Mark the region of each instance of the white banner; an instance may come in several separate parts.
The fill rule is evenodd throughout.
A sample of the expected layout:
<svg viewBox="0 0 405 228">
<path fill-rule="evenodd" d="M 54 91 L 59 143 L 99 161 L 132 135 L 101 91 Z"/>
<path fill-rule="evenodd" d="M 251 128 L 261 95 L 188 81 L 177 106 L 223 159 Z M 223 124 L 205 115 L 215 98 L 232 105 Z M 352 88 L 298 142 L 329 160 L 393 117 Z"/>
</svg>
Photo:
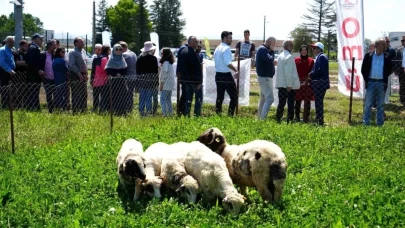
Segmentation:
<svg viewBox="0 0 405 228">
<path fill-rule="evenodd" d="M 215 105 L 216 103 L 217 92 L 216 88 L 215 77 L 216 72 L 215 69 L 215 62 L 210 60 L 204 59 L 203 76 L 203 103 L 208 104 Z M 240 82 L 239 91 L 239 106 L 249 106 L 250 77 L 251 61 L 250 59 L 240 60 L 240 77 L 239 84 Z M 177 86 L 172 95 L 172 102 L 177 102 Z M 229 95 L 225 92 L 225 98 L 223 104 L 229 104 L 230 100 Z M 176 72 L 177 63 L 176 61 L 173 65 L 174 72 Z M 237 66 L 237 62 L 232 62 L 235 67 Z M 176 86 L 177 84 L 177 76 L 176 78 Z M 193 99 L 193 104 L 195 102 Z"/>
<path fill-rule="evenodd" d="M 155 44 L 156 46 L 156 50 L 154 55 L 158 58 L 159 61 L 160 57 L 160 53 L 159 38 L 158 34 L 156 32 L 152 32 L 151 34 L 150 32 L 150 36 L 151 42 Z"/>
<path fill-rule="evenodd" d="M 102 34 L 102 41 L 103 45 L 111 45 L 111 37 L 110 37 L 111 35 L 109 31 L 103 31 Z"/>
<path fill-rule="evenodd" d="M 357 97 L 364 98 L 364 84 L 361 72 L 361 67 L 364 55 L 364 29 L 363 0 L 336 0 L 337 26 L 338 52 L 339 75 L 338 78 L 338 88 L 341 93 L 348 96 L 350 95 L 352 66 L 352 58 L 355 57 L 355 60 L 353 90 L 353 97 Z"/>
</svg>

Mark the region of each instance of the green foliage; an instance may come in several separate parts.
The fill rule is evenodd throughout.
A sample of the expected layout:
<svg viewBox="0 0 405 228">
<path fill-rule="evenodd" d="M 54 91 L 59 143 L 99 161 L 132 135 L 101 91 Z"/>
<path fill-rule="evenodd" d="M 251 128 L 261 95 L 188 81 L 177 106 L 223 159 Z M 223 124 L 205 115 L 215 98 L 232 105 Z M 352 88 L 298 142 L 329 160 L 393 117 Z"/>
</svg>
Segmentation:
<svg viewBox="0 0 405 228">
<path fill-rule="evenodd" d="M 119 0 L 116 6 L 107 9 L 107 22 L 108 26 L 111 30 L 113 39 L 112 42 L 114 44 L 122 40 L 129 42 L 133 41 L 135 39 L 134 34 L 133 28 L 135 28 L 136 14 L 138 7 L 133 0 Z"/>
<path fill-rule="evenodd" d="M 152 28 L 152 23 L 149 18 L 149 12 L 147 8 L 147 4 L 145 0 L 135 0 L 135 2 L 138 6 L 138 9 L 136 14 L 135 35 L 135 39 L 134 41 L 139 45 L 135 45 L 132 49 L 137 52 L 143 47 L 144 42 L 149 41 L 150 39 L 150 35 Z"/>
<path fill-rule="evenodd" d="M 294 52 L 299 52 L 299 50 L 302 45 L 306 45 L 309 46 L 312 42 L 312 37 L 309 30 L 306 27 L 302 26 L 297 26 L 294 30 L 290 32 L 290 34 L 294 41 Z M 309 47 L 308 48 L 309 50 Z"/>
<path fill-rule="evenodd" d="M 30 14 L 23 14 L 23 22 L 24 34 L 27 36 L 31 36 L 36 33 L 42 33 L 43 31 L 43 24 L 41 20 L 37 17 L 34 16 Z M 9 35 L 13 35 L 14 33 L 14 29 L 15 25 L 14 20 L 14 13 L 10 13 L 8 19 L 6 15 L 1 15 L 0 18 L 0 33 L 3 33 L 8 32 L 8 33 L 12 32 L 12 34 L 7 34 Z"/>
<path fill-rule="evenodd" d="M 108 25 L 107 22 L 107 14 L 108 4 L 106 0 L 101 0 L 98 5 L 98 8 L 96 14 L 96 29 L 95 27 L 96 32 L 96 36 L 95 43 L 102 43 L 102 34 L 100 34 L 104 31 L 109 31 Z"/>
<path fill-rule="evenodd" d="M 181 43 L 184 37 L 182 31 L 186 23 L 185 19 L 180 19 L 183 14 L 181 10 L 181 4 L 179 0 L 155 0 L 151 8 L 151 20 L 153 23 L 153 28 L 159 36 L 159 42 L 161 47 L 178 47 Z"/>
<path fill-rule="evenodd" d="M 301 17 L 306 21 L 302 24 L 309 29 L 312 34 L 313 38 L 317 40 L 317 41 L 321 41 L 322 35 L 322 31 L 324 31 L 335 27 L 336 19 L 336 14 L 334 11 L 334 6 L 335 2 L 327 0 L 313 0 L 311 5 L 309 3 L 308 13 L 306 13 Z"/>
<path fill-rule="evenodd" d="M 115 118 L 113 134 L 109 134 L 107 117 L 93 114 L 77 115 L 49 115 L 42 113 L 15 112 L 18 151 L 15 155 L 2 151 L 0 158 L 0 196 L 2 200 L 0 207 L 0 227 L 187 227 L 405 227 L 405 221 L 405 161 L 403 153 L 403 128 L 390 124 L 383 127 L 330 127 L 320 128 L 303 124 L 277 124 L 273 121 L 256 121 L 252 118 L 231 118 L 223 117 L 201 118 Z M 235 218 L 225 213 L 220 205 L 211 207 L 200 203 L 189 206 L 178 202 L 176 198 L 166 198 L 161 201 L 145 199 L 137 204 L 123 203 L 117 192 L 117 179 L 115 159 L 122 142 L 128 138 L 135 138 L 142 142 L 145 148 L 157 141 L 171 143 L 179 141 L 194 141 L 201 132 L 212 126 L 220 128 L 231 144 L 241 144 L 257 138 L 273 141 L 283 149 L 289 165 L 283 204 L 279 207 L 262 203 L 258 193 L 252 188 L 249 192 L 250 201 L 246 205 L 245 211 Z M 0 110 L 0 127 L 5 130 L 9 112 Z"/>
</svg>

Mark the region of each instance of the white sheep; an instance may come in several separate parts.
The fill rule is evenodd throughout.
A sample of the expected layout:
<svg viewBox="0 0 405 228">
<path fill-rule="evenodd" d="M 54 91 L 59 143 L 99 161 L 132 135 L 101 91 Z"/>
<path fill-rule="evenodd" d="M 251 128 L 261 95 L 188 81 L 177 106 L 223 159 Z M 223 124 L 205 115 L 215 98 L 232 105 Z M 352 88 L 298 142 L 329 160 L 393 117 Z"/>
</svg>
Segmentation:
<svg viewBox="0 0 405 228">
<path fill-rule="evenodd" d="M 285 156 L 280 147 L 271 142 L 263 140 L 257 140 L 241 145 L 229 145 L 221 131 L 217 128 L 210 128 L 198 137 L 198 140 L 212 150 L 222 156 L 225 161 L 231 177 L 234 183 L 240 186 L 241 193 L 247 197 L 246 187 L 256 187 L 263 200 L 270 202 L 274 202 L 279 203 L 281 200 L 288 167 Z"/>
<path fill-rule="evenodd" d="M 181 197 L 186 199 L 188 203 L 195 203 L 199 192 L 199 186 L 197 181 L 191 176 L 187 174 L 183 163 L 178 160 L 180 159 L 174 158 L 162 158 L 161 172 L 160 176 L 161 176 L 164 185 L 168 188 L 174 190 L 179 193 Z"/>
<path fill-rule="evenodd" d="M 146 175 L 146 179 L 143 185 L 146 186 L 152 186 L 154 191 L 154 196 L 161 199 L 160 187 L 161 189 L 162 184 L 169 188 L 178 192 L 181 196 L 186 198 L 188 202 L 195 202 L 198 192 L 198 185 L 197 181 L 186 173 L 184 166 L 179 160 L 184 156 L 185 151 L 179 147 L 175 147 L 182 144 L 177 142 L 174 146 L 159 142 L 151 145 L 145 152 L 146 166 L 145 171 Z"/>
<path fill-rule="evenodd" d="M 238 214 L 244 203 L 244 197 L 238 193 L 233 184 L 224 161 L 221 157 L 199 142 L 192 142 L 187 144 L 183 143 L 179 144 L 181 150 L 186 151 L 185 155 L 181 161 L 184 165 L 187 173 L 196 179 L 205 199 L 212 201 L 219 197 L 223 199 L 222 202 L 226 210 L 234 214 Z"/>
<path fill-rule="evenodd" d="M 120 183 L 128 194 L 129 189 L 135 188 L 135 192 L 133 200 L 136 201 L 140 196 L 142 186 L 141 183 L 146 178 L 145 169 L 145 159 L 143 153 L 143 147 L 141 143 L 134 139 L 127 139 L 122 145 L 120 150 L 116 159 L 117 165 L 118 166 L 117 171 L 119 178 Z"/>
</svg>

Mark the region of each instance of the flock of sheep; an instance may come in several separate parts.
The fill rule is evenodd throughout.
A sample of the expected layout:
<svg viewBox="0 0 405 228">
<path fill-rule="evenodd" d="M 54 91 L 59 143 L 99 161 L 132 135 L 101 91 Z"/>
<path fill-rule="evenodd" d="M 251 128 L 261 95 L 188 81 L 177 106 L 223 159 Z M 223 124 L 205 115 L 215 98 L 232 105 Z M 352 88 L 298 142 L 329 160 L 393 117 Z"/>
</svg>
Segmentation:
<svg viewBox="0 0 405 228">
<path fill-rule="evenodd" d="M 264 201 L 273 202 L 281 202 L 283 190 L 286 178 L 287 166 L 286 158 L 280 147 L 271 142 L 263 140 L 255 140 L 242 145 L 229 145 L 221 131 L 216 128 L 210 128 L 200 135 L 196 141 L 190 143 L 180 142 L 169 145 L 161 142 L 154 143 L 144 151 L 141 143 L 134 139 L 129 139 L 124 142 L 117 157 L 118 173 L 120 183 L 127 193 L 135 189 L 134 201 L 139 200 L 143 191 L 153 197 L 161 198 L 161 187 L 163 186 L 176 192 L 190 203 L 196 202 L 197 196 L 200 192 L 205 200 L 214 201 L 218 198 L 222 199 L 222 205 L 229 213 L 238 214 L 243 206 L 247 196 L 247 187 L 255 187 Z M 240 194 L 233 185 L 238 185 L 240 189 Z"/>
</svg>

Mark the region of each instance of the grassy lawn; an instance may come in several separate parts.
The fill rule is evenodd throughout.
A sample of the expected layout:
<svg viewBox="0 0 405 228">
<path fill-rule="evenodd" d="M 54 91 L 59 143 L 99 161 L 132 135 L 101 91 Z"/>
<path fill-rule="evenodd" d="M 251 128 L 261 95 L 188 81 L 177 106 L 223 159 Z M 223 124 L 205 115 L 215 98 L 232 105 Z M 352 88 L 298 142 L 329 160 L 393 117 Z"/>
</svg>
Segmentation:
<svg viewBox="0 0 405 228">
<path fill-rule="evenodd" d="M 248 117 L 233 118 L 221 117 L 178 119 L 151 118 L 142 120 L 135 118 L 116 118 L 114 132 L 109 135 L 107 118 L 91 114 L 74 116 L 68 115 L 53 116 L 40 113 L 17 114 L 17 118 L 23 119 L 29 129 L 17 128 L 17 154 L 3 153 L 0 159 L 0 196 L 3 202 L 0 211 L 0 227 L 178 227 L 347 227 L 351 225 L 357 227 L 403 227 L 405 223 L 405 178 L 403 148 L 403 129 L 390 124 L 382 128 L 372 127 L 331 127 L 319 128 L 305 124 L 279 125 L 272 121 L 260 122 Z M 237 144 L 260 138 L 273 141 L 281 146 L 288 159 L 289 167 L 283 203 L 280 207 L 263 204 L 254 188 L 249 190 L 249 200 L 243 213 L 235 219 L 223 212 L 221 205 L 209 207 L 202 202 L 190 206 L 179 203 L 176 198 L 165 198 L 161 201 L 145 199 L 136 205 L 123 203 L 117 194 L 116 156 L 123 140 L 132 137 L 141 141 L 145 148 L 158 140 L 170 143 L 178 141 L 193 141 L 202 131 L 211 126 L 219 127 L 227 137 L 229 142 Z M 8 116 L 6 112 L 0 112 L 2 123 Z"/>
<path fill-rule="evenodd" d="M 326 127 L 317 127 L 311 124 L 277 124 L 274 119 L 275 110 L 273 106 L 267 121 L 256 121 L 255 117 L 259 95 L 259 89 L 253 74 L 250 91 L 250 107 L 240 107 L 240 116 L 233 118 L 216 116 L 213 106 L 204 104 L 202 118 L 168 118 L 154 117 L 142 119 L 135 113 L 126 118 L 115 116 L 113 131 L 110 135 L 110 116 L 88 113 L 79 115 L 65 114 L 47 114 L 45 109 L 41 112 L 14 111 L 16 154 L 11 154 L 9 123 L 9 111 L 0 111 L 0 195 L 2 202 L 0 209 L 0 227 L 292 227 L 405 227 L 405 174 L 404 139 L 405 112 L 400 110 L 397 95 L 390 97 L 391 104 L 386 105 L 387 122 L 383 127 L 364 127 L 360 125 L 362 116 L 362 99 L 353 99 L 353 126 L 348 125 L 349 98 L 339 93 L 335 86 L 328 91 L 325 100 L 325 117 Z M 175 198 L 166 197 L 160 201 L 144 197 L 141 202 L 134 204 L 121 200 L 117 187 L 118 180 L 115 160 L 122 142 L 128 138 L 135 138 L 142 142 L 145 149 L 153 143 L 159 141 L 170 143 L 181 141 L 194 141 L 200 133 L 212 126 L 220 128 L 231 144 L 240 144 L 256 139 L 270 140 L 279 145 L 286 155 L 289 166 L 282 206 L 264 204 L 254 188 L 249 189 L 249 198 L 242 213 L 235 218 L 225 213 L 220 204 L 209 206 L 203 200 L 194 205 L 185 205 Z M 314 120 L 314 109 L 310 117 Z"/>
</svg>

